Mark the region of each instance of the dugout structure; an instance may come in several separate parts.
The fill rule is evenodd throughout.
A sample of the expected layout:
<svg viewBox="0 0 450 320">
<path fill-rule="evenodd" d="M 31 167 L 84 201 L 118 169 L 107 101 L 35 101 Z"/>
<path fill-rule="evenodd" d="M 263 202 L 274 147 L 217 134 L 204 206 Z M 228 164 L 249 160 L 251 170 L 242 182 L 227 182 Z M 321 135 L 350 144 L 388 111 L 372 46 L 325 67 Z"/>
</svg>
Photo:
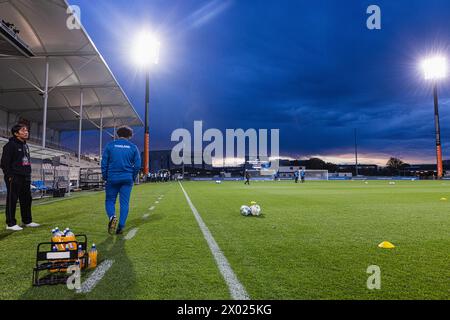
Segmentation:
<svg viewBox="0 0 450 320">
<path fill-rule="evenodd" d="M 73 11 L 66 0 L 13 0 L 0 2 L 0 145 L 10 137 L 10 129 L 18 121 L 26 120 L 30 130 L 30 152 L 32 158 L 45 159 L 63 154 L 72 155 L 78 160 L 76 165 L 78 169 L 86 166 L 82 152 L 82 145 L 90 143 L 82 139 L 82 131 L 99 130 L 99 159 L 102 152 L 103 134 L 107 134 L 114 140 L 116 128 L 123 125 L 134 127 L 143 126 L 143 122 L 82 24 L 72 25 L 76 18 L 69 12 Z M 76 153 L 66 149 L 60 135 L 66 132 L 73 132 L 78 134 L 78 147 Z M 74 175 L 71 171 L 69 180 L 74 180 Z M 47 183 L 42 177 L 38 180 Z M 0 184 L 0 196 L 3 189 Z"/>
<path fill-rule="evenodd" d="M 104 182 L 102 176 L 101 168 L 81 168 L 80 171 L 80 188 L 83 190 L 103 190 L 104 186 Z"/>
</svg>

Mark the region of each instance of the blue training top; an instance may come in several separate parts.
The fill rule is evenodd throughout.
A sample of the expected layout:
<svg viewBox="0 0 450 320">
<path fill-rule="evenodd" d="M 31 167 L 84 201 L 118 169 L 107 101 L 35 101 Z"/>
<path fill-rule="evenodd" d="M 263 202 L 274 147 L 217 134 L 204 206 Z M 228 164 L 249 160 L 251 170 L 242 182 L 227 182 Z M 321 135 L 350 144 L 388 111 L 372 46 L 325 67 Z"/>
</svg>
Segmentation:
<svg viewBox="0 0 450 320">
<path fill-rule="evenodd" d="M 120 138 L 119 139 L 108 143 L 103 154 L 101 165 L 103 179 L 109 181 L 135 180 L 141 168 L 141 158 L 137 146 L 126 139 Z"/>
</svg>

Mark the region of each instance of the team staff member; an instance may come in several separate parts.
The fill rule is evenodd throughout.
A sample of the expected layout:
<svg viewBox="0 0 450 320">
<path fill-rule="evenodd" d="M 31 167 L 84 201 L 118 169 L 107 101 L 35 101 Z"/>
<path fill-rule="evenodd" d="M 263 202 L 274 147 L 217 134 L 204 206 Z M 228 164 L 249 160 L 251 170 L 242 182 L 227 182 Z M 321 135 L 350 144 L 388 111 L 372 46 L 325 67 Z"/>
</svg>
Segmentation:
<svg viewBox="0 0 450 320">
<path fill-rule="evenodd" d="M 124 126 L 117 130 L 118 139 L 109 143 L 106 147 L 103 154 L 101 166 L 103 179 L 106 181 L 106 195 L 105 204 L 106 212 L 109 218 L 108 231 L 111 235 L 112 233 L 121 234 L 125 226 L 129 210 L 129 201 L 133 185 L 141 167 L 141 161 L 139 151 L 136 145 L 130 142 L 133 132 L 131 128 Z M 117 218 L 115 214 L 115 205 L 118 193 L 120 196 L 120 219 L 117 227 Z"/>
<path fill-rule="evenodd" d="M 304 169 L 302 168 L 300 173 L 301 179 L 301 183 L 304 183 L 305 181 L 305 177 L 306 173 Z"/>
<path fill-rule="evenodd" d="M 29 137 L 29 132 L 26 124 L 17 124 L 11 130 L 13 137 L 10 138 L 8 143 L 4 146 L 0 165 L 3 172 L 7 189 L 6 210 L 6 218 L 7 230 L 16 231 L 20 231 L 24 229 L 18 225 L 15 216 L 17 201 L 18 199 L 20 204 L 22 224 L 26 227 L 39 227 L 39 224 L 32 222 L 32 216 L 31 209 L 32 199 L 30 187 L 31 185 L 31 164 L 29 148 L 26 142 Z"/>
<path fill-rule="evenodd" d="M 250 185 L 250 175 L 249 171 L 246 170 L 245 173 L 245 178 L 246 180 L 244 184 Z"/>
</svg>

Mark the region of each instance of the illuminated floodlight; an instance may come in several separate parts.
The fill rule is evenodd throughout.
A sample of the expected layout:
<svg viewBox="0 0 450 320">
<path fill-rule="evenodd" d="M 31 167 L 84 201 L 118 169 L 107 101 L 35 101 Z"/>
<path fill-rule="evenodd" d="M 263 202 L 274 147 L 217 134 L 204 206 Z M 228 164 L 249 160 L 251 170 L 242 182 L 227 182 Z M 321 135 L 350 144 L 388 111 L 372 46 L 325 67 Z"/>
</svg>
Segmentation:
<svg viewBox="0 0 450 320">
<path fill-rule="evenodd" d="M 133 61 L 139 66 L 144 67 L 148 67 L 153 64 L 158 64 L 159 62 L 160 47 L 161 45 L 159 41 L 155 36 L 148 32 L 141 32 L 136 38 L 132 49 L 132 53 Z"/>
<path fill-rule="evenodd" d="M 431 57 L 426 59 L 422 61 L 421 66 L 422 70 L 424 73 L 425 80 L 437 80 L 445 78 L 447 75 L 447 62 L 445 57 L 441 56 L 434 56 L 436 57 Z"/>
</svg>

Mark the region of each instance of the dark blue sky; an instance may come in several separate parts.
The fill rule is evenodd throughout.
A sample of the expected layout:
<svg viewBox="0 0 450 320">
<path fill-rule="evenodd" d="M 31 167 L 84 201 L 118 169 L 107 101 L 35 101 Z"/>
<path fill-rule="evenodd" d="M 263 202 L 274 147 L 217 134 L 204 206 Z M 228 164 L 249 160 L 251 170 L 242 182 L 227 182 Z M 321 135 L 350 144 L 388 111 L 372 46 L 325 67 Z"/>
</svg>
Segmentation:
<svg viewBox="0 0 450 320">
<path fill-rule="evenodd" d="M 417 63 L 429 53 L 439 51 L 450 56 L 450 1 L 446 0 L 305 1 L 219 0 L 202 1 L 180 0 L 70 0 L 81 7 L 81 21 L 139 113 L 144 117 L 144 76 L 130 63 L 129 54 L 131 36 L 145 26 L 158 33 L 162 44 L 160 63 L 151 73 L 150 132 L 152 149 L 170 148 L 170 132 L 179 127 L 191 128 L 194 120 L 204 120 L 204 128 L 280 128 L 280 154 L 300 158 L 318 155 L 328 160 L 342 163 L 353 161 L 353 130 L 357 127 L 362 161 L 384 164 L 390 156 L 397 156 L 409 162 L 435 162 L 432 87 L 423 81 Z M 450 86 L 447 79 L 439 88 L 442 138 L 444 158 L 450 158 Z M 366 9 L 371 3 L 381 7 L 382 29 L 370 31 L 366 27 Z M 143 129 L 137 129 L 135 141 L 142 146 Z M 73 133 L 63 137 L 67 143 L 77 134 Z"/>
</svg>

